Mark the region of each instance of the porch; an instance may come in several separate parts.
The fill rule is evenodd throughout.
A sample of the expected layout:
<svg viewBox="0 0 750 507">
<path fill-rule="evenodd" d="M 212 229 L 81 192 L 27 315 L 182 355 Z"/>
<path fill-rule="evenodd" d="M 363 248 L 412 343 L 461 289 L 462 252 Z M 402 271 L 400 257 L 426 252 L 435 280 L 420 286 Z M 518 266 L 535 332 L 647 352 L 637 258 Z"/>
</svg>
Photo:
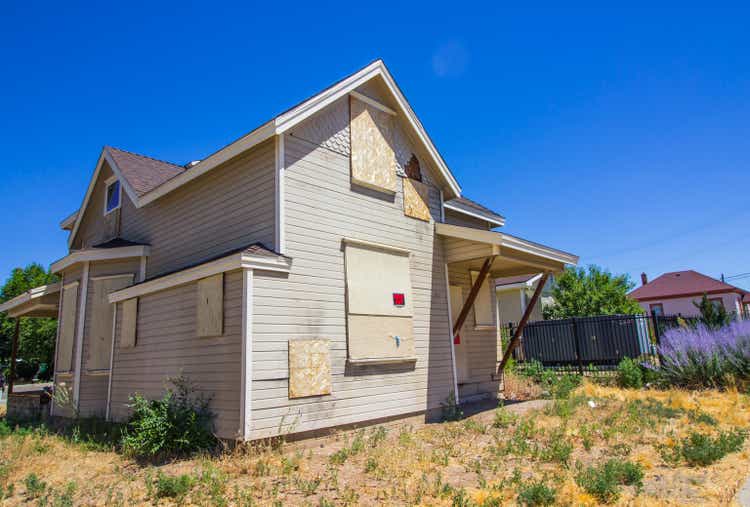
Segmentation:
<svg viewBox="0 0 750 507">
<path fill-rule="evenodd" d="M 454 390 L 460 403 L 497 396 L 502 371 L 513 349 L 518 345 L 524 327 L 537 303 L 542 289 L 550 274 L 562 271 L 566 265 L 574 265 L 579 261 L 577 256 L 551 247 L 499 232 L 471 228 L 442 223 L 437 223 L 435 232 L 443 238 L 447 282 L 450 299 L 449 316 L 452 326 L 451 332 L 454 373 Z M 499 318 L 493 280 L 497 278 L 542 273 L 535 292 L 525 309 L 522 318 L 505 350 L 501 349 L 498 326 Z"/>
</svg>

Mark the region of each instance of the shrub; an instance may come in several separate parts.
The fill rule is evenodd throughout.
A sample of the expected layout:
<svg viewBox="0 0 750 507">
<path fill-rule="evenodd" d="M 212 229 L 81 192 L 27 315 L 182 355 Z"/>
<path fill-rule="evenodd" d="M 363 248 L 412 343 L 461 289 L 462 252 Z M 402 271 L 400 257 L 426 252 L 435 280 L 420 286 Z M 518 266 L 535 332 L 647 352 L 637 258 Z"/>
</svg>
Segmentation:
<svg viewBox="0 0 750 507">
<path fill-rule="evenodd" d="M 148 400 L 138 395 L 131 398 L 133 414 L 124 431 L 122 442 L 123 451 L 128 455 L 144 459 L 156 459 L 188 454 L 200 450 L 214 447 L 217 441 L 211 430 L 212 413 L 208 409 L 208 399 L 194 396 L 194 387 L 185 379 L 181 377 L 171 381 L 176 389 L 168 389 L 165 395 L 159 400 Z"/>
<path fill-rule="evenodd" d="M 541 481 L 524 484 L 520 486 L 517 500 L 520 505 L 528 506 L 532 507 L 537 506 L 543 506 L 554 505 L 556 498 L 556 494 L 555 490 L 551 488 Z"/>
<path fill-rule="evenodd" d="M 750 381 L 750 321 L 735 321 L 726 326 L 718 329 L 712 329 L 700 323 L 694 328 L 677 328 L 666 331 L 663 336 L 658 350 L 661 357 L 660 365 L 657 371 L 662 382 L 690 388 L 715 387 L 724 387 L 736 382 L 746 383 Z"/>
<path fill-rule="evenodd" d="M 500 407 L 496 409 L 493 422 L 493 427 L 498 428 L 506 428 L 510 426 L 515 423 L 518 418 L 516 415 L 510 412 L 504 407 Z"/>
<path fill-rule="evenodd" d="M 173 476 L 169 476 L 159 471 L 153 485 L 155 498 L 175 498 L 180 499 L 185 497 L 189 492 L 193 486 L 194 482 L 193 478 L 187 475 Z"/>
<path fill-rule="evenodd" d="M 739 430 L 734 430 L 727 432 L 722 432 L 715 437 L 695 432 L 691 433 L 687 438 L 683 439 L 680 445 L 680 454 L 690 466 L 707 466 L 721 459 L 729 453 L 737 452 L 741 449 L 746 437 L 746 432 Z"/>
<path fill-rule="evenodd" d="M 633 359 L 626 357 L 619 362 L 617 369 L 617 382 L 619 386 L 623 388 L 638 389 L 643 388 L 643 374 L 640 365 Z"/>
<path fill-rule="evenodd" d="M 47 486 L 45 482 L 39 479 L 38 475 L 31 473 L 24 478 L 24 485 L 26 489 L 26 493 L 28 497 L 32 498 L 36 498 L 41 496 L 45 491 Z"/>
<path fill-rule="evenodd" d="M 617 459 L 611 459 L 603 465 L 596 467 L 590 467 L 580 470 L 576 477 L 576 483 L 588 493 L 594 496 L 602 503 L 612 503 L 619 498 L 621 485 L 633 485 L 638 489 L 642 488 L 643 471 L 641 465 Z"/>
<path fill-rule="evenodd" d="M 456 401 L 455 393 L 452 390 L 445 402 L 441 403 L 441 417 L 443 421 L 455 421 L 459 420 L 463 418 L 463 413 L 460 407 Z"/>
</svg>

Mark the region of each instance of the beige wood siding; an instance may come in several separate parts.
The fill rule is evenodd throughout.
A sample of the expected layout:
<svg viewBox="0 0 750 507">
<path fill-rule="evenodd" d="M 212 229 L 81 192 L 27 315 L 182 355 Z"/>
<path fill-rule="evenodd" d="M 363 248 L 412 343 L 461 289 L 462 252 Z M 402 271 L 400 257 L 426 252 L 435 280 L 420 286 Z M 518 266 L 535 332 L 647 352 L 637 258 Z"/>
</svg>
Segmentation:
<svg viewBox="0 0 750 507">
<path fill-rule="evenodd" d="M 116 210 L 104 216 L 104 206 L 106 187 L 105 181 L 114 174 L 109 166 L 105 161 L 101 169 L 79 227 L 72 248 L 79 249 L 102 243 L 117 236 L 120 231 L 120 225 L 121 209 Z M 121 203 L 127 200 L 129 203 L 129 198 L 123 188 L 121 196 Z"/>
<path fill-rule="evenodd" d="M 125 259 L 125 260 L 94 262 L 90 264 L 89 281 L 87 296 L 85 322 L 83 338 L 82 373 L 80 378 L 79 403 L 79 411 L 81 416 L 105 416 L 107 392 L 109 378 L 108 365 L 106 370 L 97 372 L 89 371 L 87 358 L 92 355 L 91 344 L 92 346 L 93 327 L 95 318 L 93 309 L 95 305 L 96 297 L 93 278 L 113 275 L 128 274 L 137 275 L 140 264 L 139 259 Z"/>
<path fill-rule="evenodd" d="M 258 241 L 270 248 L 274 248 L 274 215 L 275 205 L 274 174 L 275 166 L 274 145 L 272 140 L 260 145 L 144 207 L 137 210 L 128 199 L 123 198 L 122 219 L 122 235 L 125 239 L 151 244 L 151 253 L 147 265 L 147 278 L 182 268 Z"/>
<path fill-rule="evenodd" d="M 285 142 L 285 197 L 287 254 L 293 258 L 292 273 L 288 275 L 255 272 L 254 278 L 253 329 L 252 438 L 258 438 L 284 432 L 296 432 L 437 408 L 446 398 L 453 384 L 447 314 L 447 299 L 442 251 L 434 233 L 434 224 L 406 217 L 403 211 L 403 198 L 400 184 L 394 197 L 386 197 L 380 192 L 351 188 L 349 157 L 309 141 L 287 135 Z M 412 251 L 410 263 L 415 351 L 417 363 L 355 367 L 346 365 L 347 349 L 344 254 L 342 241 L 346 237 L 385 244 Z M 288 339 L 330 339 L 332 393 L 328 396 L 290 400 L 288 396 Z M 431 187 L 429 199 L 432 216 L 440 216 L 440 199 L 438 190 Z M 422 166 L 428 180 L 432 169 Z M 325 118 L 317 118 L 323 125 Z"/>
<path fill-rule="evenodd" d="M 240 270 L 225 274 L 224 311 L 225 329 L 220 337 L 198 338 L 196 312 L 197 282 L 139 297 L 137 320 L 137 345 L 133 348 L 121 348 L 119 344 L 122 319 L 122 303 L 118 304 L 116 330 L 116 351 L 112 382 L 111 415 L 114 420 L 124 420 L 128 415 L 129 397 L 137 392 L 150 399 L 162 396 L 168 379 L 182 374 L 190 380 L 200 392 L 211 399 L 211 409 L 216 414 L 215 429 L 220 437 L 236 438 L 240 424 L 241 348 L 242 278 Z"/>
</svg>

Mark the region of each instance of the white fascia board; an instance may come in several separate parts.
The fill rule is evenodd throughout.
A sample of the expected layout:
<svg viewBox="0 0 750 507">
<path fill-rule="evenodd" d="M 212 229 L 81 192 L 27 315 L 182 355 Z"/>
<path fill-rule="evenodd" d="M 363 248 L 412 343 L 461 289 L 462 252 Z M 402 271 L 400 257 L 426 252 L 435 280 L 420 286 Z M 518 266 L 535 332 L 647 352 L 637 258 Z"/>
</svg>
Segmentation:
<svg viewBox="0 0 750 507">
<path fill-rule="evenodd" d="M 109 260 L 135 257 L 148 256 L 150 253 L 150 247 L 146 245 L 137 245 L 133 246 L 114 248 L 89 249 L 72 252 L 67 256 L 54 262 L 50 268 L 53 273 L 57 273 L 72 265 L 82 262 L 91 261 Z"/>
<path fill-rule="evenodd" d="M 141 196 L 139 199 L 133 201 L 138 209 L 196 178 L 206 173 L 221 164 L 268 139 L 274 135 L 274 121 L 269 121 L 236 141 L 219 150 L 186 171 Z"/>
<path fill-rule="evenodd" d="M 443 206 L 444 208 L 469 216 L 489 222 L 498 226 L 505 226 L 505 220 L 500 221 L 478 212 L 471 212 L 466 210 L 462 208 L 457 207 L 448 203 L 444 203 Z"/>
<path fill-rule="evenodd" d="M 55 293 L 60 291 L 61 287 L 59 282 L 54 283 L 33 288 L 1 304 L 0 305 L 0 312 L 8 312 L 19 306 L 46 295 Z"/>
<path fill-rule="evenodd" d="M 253 269 L 289 273 L 291 269 L 291 260 L 287 258 L 268 258 L 260 256 L 254 256 L 241 253 L 236 253 L 223 258 L 154 279 L 149 281 L 143 282 L 109 294 L 109 302 L 114 303 L 157 292 L 188 283 L 217 274 L 238 269 Z"/>
<path fill-rule="evenodd" d="M 577 265 L 579 257 L 575 255 L 524 239 L 502 233 L 496 233 L 502 236 L 501 248 L 506 248 L 545 258 L 565 264 Z"/>
<path fill-rule="evenodd" d="M 521 289 L 528 288 L 532 287 L 534 283 L 540 279 L 543 273 L 539 273 L 525 282 L 521 282 L 513 284 L 497 285 L 495 286 L 496 292 L 502 292 Z"/>
<path fill-rule="evenodd" d="M 78 210 L 68 216 L 59 223 L 60 229 L 65 230 L 72 229 L 77 219 L 78 215 Z"/>
<path fill-rule="evenodd" d="M 122 173 L 112 157 L 108 154 L 106 148 L 102 150 L 93 175 L 91 179 L 82 203 L 75 217 L 75 221 L 68 240 L 68 247 L 71 247 L 78 231 L 81 222 L 92 195 L 95 185 L 104 162 L 107 161 L 114 174 L 120 182 L 121 191 L 124 187 L 126 193 L 134 204 L 138 207 L 138 197 L 136 193 L 123 176 Z"/>
</svg>

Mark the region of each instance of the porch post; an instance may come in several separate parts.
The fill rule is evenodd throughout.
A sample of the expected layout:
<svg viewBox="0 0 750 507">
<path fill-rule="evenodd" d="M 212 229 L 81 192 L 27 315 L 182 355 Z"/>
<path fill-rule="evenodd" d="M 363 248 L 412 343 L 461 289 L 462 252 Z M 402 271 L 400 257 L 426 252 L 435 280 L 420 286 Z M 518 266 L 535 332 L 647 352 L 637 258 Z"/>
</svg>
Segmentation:
<svg viewBox="0 0 750 507">
<path fill-rule="evenodd" d="M 539 281 L 534 293 L 529 303 L 526 308 L 522 317 L 511 339 L 499 365 L 497 371 L 498 375 L 501 375 L 514 349 L 519 345 L 521 335 L 540 296 L 544 286 L 546 283 L 550 273 L 546 270 Z"/>
<path fill-rule="evenodd" d="M 452 340 L 456 336 L 467 318 L 468 314 L 476 299 L 479 293 L 480 288 L 489 273 L 491 266 L 497 255 L 492 255 L 485 260 L 476 280 L 465 302 L 453 327 L 452 334 Z"/>
<path fill-rule="evenodd" d="M 16 375 L 16 364 L 18 345 L 19 338 L 20 332 L 20 317 L 16 317 L 15 321 L 15 329 L 12 344 L 11 358 L 10 369 L 10 377 L 8 383 L 8 395 L 12 394 L 13 392 L 15 373 Z"/>
</svg>

